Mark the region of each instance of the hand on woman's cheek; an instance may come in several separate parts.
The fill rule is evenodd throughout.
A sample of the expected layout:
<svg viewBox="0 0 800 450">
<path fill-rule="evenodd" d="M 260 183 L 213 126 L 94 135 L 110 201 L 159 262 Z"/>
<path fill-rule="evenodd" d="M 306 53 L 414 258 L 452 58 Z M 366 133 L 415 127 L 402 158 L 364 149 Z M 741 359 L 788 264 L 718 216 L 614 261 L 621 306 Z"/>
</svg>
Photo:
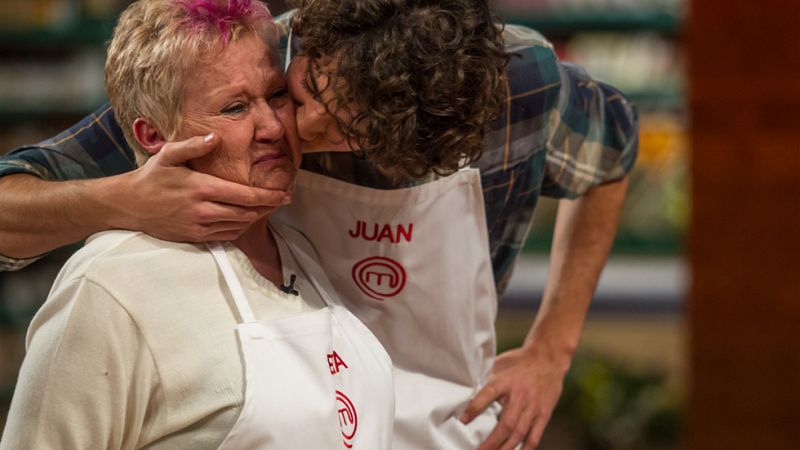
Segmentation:
<svg viewBox="0 0 800 450">
<path fill-rule="evenodd" d="M 221 138 L 218 138 L 218 144 L 207 154 L 187 162 L 187 166 L 196 171 L 213 175 L 223 179 L 241 184 L 250 184 L 249 179 L 237 173 L 236 166 L 231 154 L 222 150 L 225 145 Z"/>
</svg>

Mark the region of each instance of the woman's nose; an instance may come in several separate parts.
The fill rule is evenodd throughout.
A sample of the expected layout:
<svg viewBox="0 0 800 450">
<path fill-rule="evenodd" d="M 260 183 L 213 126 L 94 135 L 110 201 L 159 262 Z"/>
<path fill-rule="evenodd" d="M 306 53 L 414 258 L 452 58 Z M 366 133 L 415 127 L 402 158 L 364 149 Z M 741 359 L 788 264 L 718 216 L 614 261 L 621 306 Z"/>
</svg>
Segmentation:
<svg viewBox="0 0 800 450">
<path fill-rule="evenodd" d="M 268 103 L 264 102 L 258 106 L 256 113 L 255 124 L 255 141 L 269 143 L 276 142 L 283 138 L 286 132 L 284 125 L 280 120 L 276 112 Z"/>
</svg>

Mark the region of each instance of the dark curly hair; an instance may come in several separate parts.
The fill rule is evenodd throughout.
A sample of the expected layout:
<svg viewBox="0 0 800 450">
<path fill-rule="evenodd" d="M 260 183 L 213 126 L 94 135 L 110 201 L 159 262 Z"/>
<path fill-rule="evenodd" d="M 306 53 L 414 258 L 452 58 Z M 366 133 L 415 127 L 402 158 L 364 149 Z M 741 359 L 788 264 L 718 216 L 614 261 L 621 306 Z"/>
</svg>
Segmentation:
<svg viewBox="0 0 800 450">
<path fill-rule="evenodd" d="M 309 58 L 309 80 L 323 69 L 332 81 L 325 86 L 309 85 L 312 95 L 321 101 L 324 89 L 330 89 L 334 95 L 324 104 L 329 112 L 345 112 L 335 122 L 352 147 L 360 147 L 375 165 L 395 178 L 420 178 L 433 171 L 442 174 L 450 173 L 480 157 L 483 149 L 483 139 L 487 125 L 497 118 L 505 98 L 505 69 L 509 56 L 505 51 L 500 22 L 496 20 L 487 0 L 299 0 L 293 27 L 300 37 L 301 53 Z M 334 62 L 335 69 L 330 70 L 330 61 Z"/>
</svg>

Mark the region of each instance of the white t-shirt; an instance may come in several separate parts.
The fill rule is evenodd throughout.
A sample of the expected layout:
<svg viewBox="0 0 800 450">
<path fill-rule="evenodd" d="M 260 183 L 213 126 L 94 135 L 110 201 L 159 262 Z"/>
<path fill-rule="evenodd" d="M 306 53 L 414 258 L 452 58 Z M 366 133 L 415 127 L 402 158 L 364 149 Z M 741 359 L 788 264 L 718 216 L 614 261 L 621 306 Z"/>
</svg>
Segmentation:
<svg viewBox="0 0 800 450">
<path fill-rule="evenodd" d="M 67 263 L 59 275 L 48 298 L 31 323 L 27 339 L 27 353 L 20 374 L 0 449 L 36 448 L 95 449 L 109 448 L 196 449 L 217 448 L 233 426 L 243 403 L 243 370 L 236 334 L 238 319 L 233 311 L 232 298 L 210 252 L 202 244 L 168 243 L 138 232 L 113 231 L 96 234 Z M 257 319 L 269 319 L 322 308 L 324 304 L 314 289 L 303 289 L 303 281 L 290 254 L 281 253 L 286 281 L 292 272 L 300 276 L 295 285 L 301 296 L 286 294 L 258 274 L 242 252 L 228 243 L 224 246 Z"/>
</svg>

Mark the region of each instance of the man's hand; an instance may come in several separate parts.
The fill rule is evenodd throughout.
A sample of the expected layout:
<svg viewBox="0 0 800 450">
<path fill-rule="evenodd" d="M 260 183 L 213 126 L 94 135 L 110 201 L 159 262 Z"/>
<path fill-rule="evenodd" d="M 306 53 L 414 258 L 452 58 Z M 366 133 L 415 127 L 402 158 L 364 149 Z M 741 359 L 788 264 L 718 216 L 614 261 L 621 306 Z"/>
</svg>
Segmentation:
<svg viewBox="0 0 800 450">
<path fill-rule="evenodd" d="M 467 423 L 496 399 L 503 407 L 498 425 L 479 449 L 512 449 L 524 442 L 523 449 L 534 449 L 538 444 L 562 390 L 563 381 L 578 343 L 587 310 L 614 238 L 627 185 L 627 177 L 597 186 L 576 200 L 562 200 L 559 205 L 545 291 L 535 320 L 521 348 L 509 351 L 498 356 L 485 386 L 468 405 L 462 418 Z"/>
<path fill-rule="evenodd" d="M 219 143 L 219 137 L 212 134 L 206 137 L 195 137 L 184 141 L 169 143 L 137 170 L 119 176 L 118 182 L 123 184 L 115 202 L 111 197 L 108 206 L 117 211 L 112 222 L 114 227 L 141 231 L 164 240 L 198 242 L 213 240 L 232 240 L 237 238 L 253 223 L 277 207 L 292 202 L 290 193 L 246 186 L 194 171 L 187 166 L 187 162 L 210 153 Z"/>
<path fill-rule="evenodd" d="M 461 417 L 462 422 L 469 423 L 493 402 L 498 401 L 502 406 L 502 412 L 497 426 L 478 450 L 502 449 L 511 450 L 523 443 L 522 449 L 531 450 L 537 447 L 560 395 L 570 358 L 555 358 L 532 343 L 523 347 L 507 351 L 496 358 L 491 374 L 484 386 L 470 402 Z"/>
<path fill-rule="evenodd" d="M 219 144 L 219 136 L 199 137 L 166 145 L 142 167 L 131 172 L 103 178 L 62 181 L 47 181 L 28 174 L 15 174 L 0 178 L 0 254 L 17 259 L 31 258 L 85 238 L 91 234 L 110 229 L 127 229 L 141 231 L 166 240 L 181 241 L 231 240 L 236 238 L 255 221 L 276 207 L 291 202 L 290 193 L 245 186 L 191 170 L 186 163 L 210 152 Z"/>
</svg>

